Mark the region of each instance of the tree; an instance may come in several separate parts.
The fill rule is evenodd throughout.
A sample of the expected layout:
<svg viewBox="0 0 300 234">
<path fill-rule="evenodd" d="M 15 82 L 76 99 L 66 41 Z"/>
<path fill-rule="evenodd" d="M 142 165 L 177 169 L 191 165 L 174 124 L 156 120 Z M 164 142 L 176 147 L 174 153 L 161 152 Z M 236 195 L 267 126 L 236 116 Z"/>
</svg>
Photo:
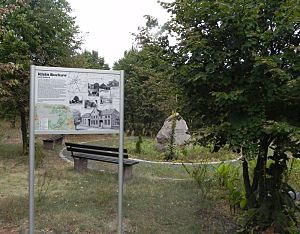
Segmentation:
<svg viewBox="0 0 300 234">
<path fill-rule="evenodd" d="M 29 67 L 31 64 L 38 65 L 62 66 L 68 62 L 69 57 L 75 54 L 75 50 L 79 48 L 80 43 L 80 38 L 78 38 L 78 29 L 75 23 L 74 18 L 70 16 L 71 9 L 67 1 L 63 0 L 31 0 L 23 1 L 3 0 L 0 7 L 1 10 L 8 14 L 1 18 L 0 24 L 1 28 L 0 39 L 0 62 L 5 70 L 0 70 L 0 92 L 5 95 L 0 96 L 2 102 L 9 97 L 17 108 L 21 118 L 21 123 L 23 146 L 23 151 L 27 151 L 27 125 L 26 116 L 28 115 Z"/>
<path fill-rule="evenodd" d="M 12 113 L 15 115 L 17 112 L 19 114 L 21 122 L 22 137 L 23 143 L 23 153 L 27 153 L 27 121 L 26 117 L 27 117 L 28 102 L 29 90 L 28 85 L 29 87 L 29 81 L 28 77 L 29 75 L 29 71 L 20 66 L 13 64 L 0 64 L 0 101 L 1 105 L 5 105 L 7 107 L 1 110 L 6 112 L 1 114 L 8 117 Z M 11 116 L 14 118 L 15 120 L 15 116 Z"/>
<path fill-rule="evenodd" d="M 82 68 L 93 69 L 97 69 L 108 70 L 110 69 L 109 66 L 105 61 L 104 57 L 99 56 L 97 51 L 92 50 L 91 52 L 86 50 L 84 52 L 76 54 L 76 55 L 72 57 L 69 66 L 70 66 Z"/>
<path fill-rule="evenodd" d="M 161 52 L 159 47 L 144 47 L 139 50 L 133 48 L 129 51 L 124 53 L 124 58 L 120 59 L 114 66 L 114 69 L 125 71 L 125 128 L 128 130 L 134 131 L 136 135 L 140 135 L 143 133 L 149 135 L 158 131 L 166 117 L 170 114 L 175 107 L 176 97 L 175 99 L 176 90 L 175 86 L 171 84 L 168 78 L 170 72 L 171 66 L 164 62 L 160 57 Z"/>
<path fill-rule="evenodd" d="M 193 119 L 194 127 L 205 128 L 205 134 L 198 140 L 204 143 L 213 143 L 215 151 L 226 145 L 230 146 L 233 150 L 242 152 L 244 157 L 243 164 L 243 176 L 250 217 L 245 226 L 249 229 L 258 227 L 261 231 L 273 225 L 278 233 L 286 233 L 293 232 L 291 228 L 296 227 L 295 211 L 297 207 L 288 194 L 289 190 L 294 191 L 283 179 L 287 166 L 288 160 L 292 157 L 300 158 L 300 144 L 299 135 L 300 119 L 300 93 L 299 20 L 300 4 L 299 0 L 265 0 L 261 1 L 249 0 L 221 0 L 217 1 L 205 0 L 200 1 L 188 0 L 177 0 L 172 3 L 162 3 L 163 7 L 171 14 L 171 20 L 164 26 L 165 32 L 159 40 L 153 42 L 141 31 L 142 43 L 147 44 L 155 43 L 160 45 L 171 63 L 176 69 L 175 80 L 182 88 L 185 95 L 185 109 Z M 253 158 L 257 160 L 252 179 L 249 175 L 248 161 Z M 169 41 L 168 35 L 172 35 L 176 38 Z"/>
</svg>

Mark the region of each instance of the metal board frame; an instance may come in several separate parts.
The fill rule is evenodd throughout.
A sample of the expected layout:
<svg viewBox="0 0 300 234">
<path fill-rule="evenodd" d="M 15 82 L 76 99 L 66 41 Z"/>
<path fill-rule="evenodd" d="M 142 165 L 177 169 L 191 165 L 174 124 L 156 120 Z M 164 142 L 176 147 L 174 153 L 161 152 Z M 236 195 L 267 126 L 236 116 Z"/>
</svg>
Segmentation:
<svg viewBox="0 0 300 234">
<path fill-rule="evenodd" d="M 35 135 L 38 134 L 98 134 L 119 133 L 119 153 L 118 176 L 118 204 L 117 225 L 117 229 L 119 234 L 123 233 L 123 224 L 122 220 L 123 206 L 123 159 L 124 137 L 124 71 L 101 71 L 109 74 L 120 75 L 120 81 L 119 85 L 120 89 L 119 96 L 119 118 L 120 122 L 119 126 L 119 130 L 107 131 L 74 131 L 76 132 L 68 131 L 53 131 L 53 133 L 46 131 L 36 131 L 35 127 L 36 123 L 35 122 L 36 110 L 35 106 L 37 89 L 36 82 L 36 71 L 49 71 L 49 69 L 55 71 L 82 72 L 89 72 L 98 73 L 102 70 L 86 69 L 67 68 L 51 67 L 39 67 L 32 65 L 30 68 L 30 119 L 29 126 L 30 124 L 29 155 L 29 234 L 33 234 L 35 229 L 35 205 L 34 192 L 35 170 Z"/>
<path fill-rule="evenodd" d="M 92 69 L 65 68 L 59 67 L 47 67 L 35 66 L 34 72 L 36 120 L 35 121 L 35 134 L 119 134 L 118 125 L 112 126 L 112 120 L 110 120 L 110 126 L 104 124 L 106 121 L 104 113 L 100 118 L 100 113 L 109 111 L 114 112 L 114 116 L 118 119 L 120 106 L 118 102 L 120 102 L 120 89 L 121 71 L 100 70 Z M 97 113 L 103 124 L 94 123 L 91 115 Z M 55 109 L 58 112 L 64 112 L 63 116 L 58 118 L 54 121 L 53 117 L 59 114 L 48 114 Z M 108 86 L 112 83 L 116 82 L 115 86 Z M 100 112 L 96 111 L 95 109 L 100 110 Z"/>
</svg>

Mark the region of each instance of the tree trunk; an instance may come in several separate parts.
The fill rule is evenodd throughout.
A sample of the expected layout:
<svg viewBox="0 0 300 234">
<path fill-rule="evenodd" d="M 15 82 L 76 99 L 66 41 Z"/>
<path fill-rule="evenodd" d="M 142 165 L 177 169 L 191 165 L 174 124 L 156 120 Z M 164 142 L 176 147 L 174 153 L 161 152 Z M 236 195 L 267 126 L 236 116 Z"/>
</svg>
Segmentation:
<svg viewBox="0 0 300 234">
<path fill-rule="evenodd" d="M 256 203 L 255 197 L 252 190 L 252 186 L 251 186 L 249 174 L 248 163 L 246 159 L 243 159 L 242 167 L 243 169 L 243 177 L 245 189 L 246 192 L 247 206 L 248 209 L 254 208 Z"/>
<path fill-rule="evenodd" d="M 263 138 L 260 142 L 259 152 L 258 152 L 256 165 L 254 169 L 254 177 L 253 175 L 252 186 L 251 184 L 249 176 L 248 162 L 244 159 L 242 164 L 243 168 L 243 177 L 246 194 L 247 201 L 247 205 L 248 209 L 257 207 L 266 197 L 266 186 L 265 182 L 266 176 L 266 166 L 268 149 L 270 142 L 266 139 L 268 138 Z"/>
<path fill-rule="evenodd" d="M 24 155 L 28 153 L 28 141 L 27 130 L 26 113 L 25 107 L 21 104 L 19 105 L 18 106 L 20 114 L 21 125 L 22 141 L 23 149 L 23 153 Z"/>
<path fill-rule="evenodd" d="M 258 182 L 259 190 L 259 203 L 261 204 L 263 200 L 265 200 L 267 194 L 266 193 L 266 186 L 265 182 L 266 178 L 266 166 L 268 149 L 268 145 L 267 141 L 263 141 L 260 146 L 259 149 L 259 153 L 258 157 L 262 160 L 260 160 L 260 164 L 258 165 L 259 179 L 259 184 Z"/>
<path fill-rule="evenodd" d="M 136 150 L 135 148 L 136 153 L 141 154 L 142 148 L 141 150 L 141 145 L 143 141 L 142 140 L 142 136 L 140 133 L 138 136 L 138 139 L 136 143 Z"/>
<path fill-rule="evenodd" d="M 13 114 L 10 119 L 10 127 L 12 128 L 16 128 L 16 116 L 17 115 Z"/>
<path fill-rule="evenodd" d="M 260 141 L 260 145 L 257 160 L 256 166 L 254 170 L 253 182 L 251 187 L 251 191 L 253 198 L 254 196 L 253 200 L 260 203 L 265 199 L 266 195 L 265 181 L 266 175 L 266 167 L 268 148 L 269 144 L 267 139 L 263 139 Z M 258 201 L 256 201 L 255 194 L 258 194 Z"/>
<path fill-rule="evenodd" d="M 257 158 L 256 167 L 254 169 L 254 173 L 252 185 L 252 192 L 254 192 L 258 190 L 259 178 L 259 170 L 261 162 L 262 159 L 258 156 Z"/>
</svg>

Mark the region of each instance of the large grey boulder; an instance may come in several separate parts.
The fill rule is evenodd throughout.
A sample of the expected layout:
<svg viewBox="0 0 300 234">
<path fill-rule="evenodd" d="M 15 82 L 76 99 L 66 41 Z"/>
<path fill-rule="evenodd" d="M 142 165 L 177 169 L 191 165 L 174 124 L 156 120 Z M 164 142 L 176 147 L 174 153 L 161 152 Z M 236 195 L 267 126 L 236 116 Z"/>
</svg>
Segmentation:
<svg viewBox="0 0 300 234">
<path fill-rule="evenodd" d="M 174 145 L 178 146 L 182 146 L 183 145 L 189 141 L 191 137 L 187 132 L 188 132 L 188 127 L 185 120 L 177 113 L 175 114 L 177 115 L 172 115 L 167 118 L 164 123 L 164 124 L 158 133 L 156 137 L 156 146 L 157 150 L 163 151 L 167 148 L 170 143 L 170 141 L 172 130 L 172 119 L 176 117 L 176 125 L 174 131 Z"/>
</svg>

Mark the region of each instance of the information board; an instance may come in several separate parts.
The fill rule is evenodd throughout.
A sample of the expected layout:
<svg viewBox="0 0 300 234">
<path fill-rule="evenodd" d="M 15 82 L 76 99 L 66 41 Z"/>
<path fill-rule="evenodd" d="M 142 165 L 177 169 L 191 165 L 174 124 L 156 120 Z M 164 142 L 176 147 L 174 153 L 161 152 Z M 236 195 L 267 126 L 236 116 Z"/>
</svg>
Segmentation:
<svg viewBox="0 0 300 234">
<path fill-rule="evenodd" d="M 69 68 L 47 67 L 43 67 L 35 66 L 34 76 L 35 96 L 34 100 L 35 104 L 35 134 L 96 134 L 119 133 L 120 121 L 120 101 L 121 79 L 121 72 L 117 71 Z"/>
<path fill-rule="evenodd" d="M 29 167 L 29 234 L 33 234 L 35 229 L 35 198 L 34 194 L 35 174 L 35 134 L 104 134 L 119 133 L 118 182 L 118 233 L 123 233 L 122 211 L 123 201 L 123 175 L 124 129 L 124 71 L 116 71 L 85 69 L 49 67 L 41 67 L 32 65 L 30 71 L 30 112 Z"/>
</svg>

